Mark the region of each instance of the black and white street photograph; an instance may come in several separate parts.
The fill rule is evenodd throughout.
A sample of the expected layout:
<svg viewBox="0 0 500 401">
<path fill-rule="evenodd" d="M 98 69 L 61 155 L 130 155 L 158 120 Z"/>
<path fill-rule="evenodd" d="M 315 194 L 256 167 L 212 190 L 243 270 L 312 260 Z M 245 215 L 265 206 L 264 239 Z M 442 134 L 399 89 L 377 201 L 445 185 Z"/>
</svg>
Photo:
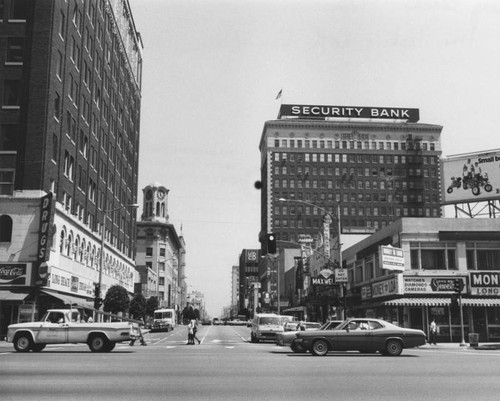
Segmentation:
<svg viewBox="0 0 500 401">
<path fill-rule="evenodd" d="M 500 2 L 493 0 L 0 0 L 0 397 L 1 401 L 134 400 L 284 400 L 495 401 L 500 395 L 500 139 Z"/>
</svg>

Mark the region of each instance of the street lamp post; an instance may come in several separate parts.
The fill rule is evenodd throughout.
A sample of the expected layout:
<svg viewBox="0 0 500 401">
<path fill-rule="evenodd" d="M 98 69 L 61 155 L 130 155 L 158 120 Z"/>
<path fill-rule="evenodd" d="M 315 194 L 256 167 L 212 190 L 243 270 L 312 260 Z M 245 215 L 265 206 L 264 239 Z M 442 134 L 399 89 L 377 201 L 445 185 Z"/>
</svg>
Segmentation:
<svg viewBox="0 0 500 401">
<path fill-rule="evenodd" d="M 128 207 L 132 208 L 136 208 L 140 206 L 137 204 L 129 204 L 127 205 L 123 205 L 114 209 L 108 210 L 103 210 L 103 221 L 101 231 L 101 246 L 99 262 L 99 268 L 98 283 L 96 287 L 95 292 L 94 305 L 95 309 L 99 310 L 102 302 L 101 295 L 102 278 L 104 249 L 105 245 L 105 229 L 107 217 L 109 213 Z"/>
<path fill-rule="evenodd" d="M 339 268 L 342 268 L 342 253 L 341 230 L 341 224 L 340 203 L 337 203 L 337 216 L 335 216 L 331 213 L 325 209 L 313 203 L 297 199 L 293 199 L 279 198 L 278 201 L 283 202 L 292 202 L 299 203 L 311 206 L 317 208 L 330 218 L 329 224 L 335 220 L 337 221 L 338 241 L 338 253 L 339 263 L 338 261 Z M 344 318 L 346 318 L 346 295 L 347 289 L 345 283 L 342 286 L 342 296 L 344 300 L 343 310 Z M 326 256 L 330 260 L 328 255 L 330 250 L 328 249 Z"/>
</svg>

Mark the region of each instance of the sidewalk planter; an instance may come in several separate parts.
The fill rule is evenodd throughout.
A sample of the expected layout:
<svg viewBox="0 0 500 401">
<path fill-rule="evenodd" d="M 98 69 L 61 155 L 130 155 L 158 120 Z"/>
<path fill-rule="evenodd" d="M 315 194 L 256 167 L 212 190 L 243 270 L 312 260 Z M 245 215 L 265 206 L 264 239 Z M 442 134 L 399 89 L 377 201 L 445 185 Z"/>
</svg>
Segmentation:
<svg viewBox="0 0 500 401">
<path fill-rule="evenodd" d="M 477 333 L 469 333 L 468 335 L 469 339 L 469 343 L 471 347 L 478 346 L 479 334 Z"/>
</svg>

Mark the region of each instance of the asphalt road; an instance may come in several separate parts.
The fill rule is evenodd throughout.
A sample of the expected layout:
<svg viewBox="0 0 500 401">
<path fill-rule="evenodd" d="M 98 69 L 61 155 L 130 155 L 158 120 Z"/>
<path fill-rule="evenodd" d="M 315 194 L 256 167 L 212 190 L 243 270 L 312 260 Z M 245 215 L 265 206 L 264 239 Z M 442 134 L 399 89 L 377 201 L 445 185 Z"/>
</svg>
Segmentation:
<svg viewBox="0 0 500 401">
<path fill-rule="evenodd" d="M 112 353 L 91 353 L 86 345 L 71 345 L 49 346 L 41 353 L 16 353 L 10 343 L 0 345 L 0 397 L 1 401 L 18 400 L 256 400 L 262 401 L 343 399 L 348 400 L 465 400 L 469 401 L 498 400 L 500 396 L 500 351 L 481 351 L 459 348 L 431 348 L 404 350 L 400 357 L 360 354 L 355 352 L 331 353 L 324 357 L 315 357 L 309 354 L 294 354 L 287 348 L 278 347 L 271 343 L 250 344 L 250 329 L 245 327 L 215 326 L 201 326 L 198 336 L 202 341 L 201 345 L 186 345 L 186 328 L 181 326 L 169 333 L 150 333 L 146 335 L 148 346 L 119 344 Z"/>
</svg>

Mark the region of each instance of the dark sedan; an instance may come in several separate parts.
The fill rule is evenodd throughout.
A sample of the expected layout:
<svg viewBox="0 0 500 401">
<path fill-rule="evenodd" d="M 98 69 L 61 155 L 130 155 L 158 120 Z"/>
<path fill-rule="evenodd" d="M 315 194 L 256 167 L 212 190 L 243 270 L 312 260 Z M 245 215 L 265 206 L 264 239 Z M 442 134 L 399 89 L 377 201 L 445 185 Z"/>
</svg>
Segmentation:
<svg viewBox="0 0 500 401">
<path fill-rule="evenodd" d="M 322 330 L 298 332 L 292 344 L 299 346 L 305 350 L 311 351 L 313 355 L 320 356 L 325 355 L 330 351 L 347 351 L 354 350 L 366 353 L 374 353 L 378 351 L 383 355 L 394 356 L 400 355 L 403 349 L 420 346 L 426 344 L 426 336 L 424 332 L 420 330 L 403 328 L 380 319 L 362 318 L 354 318 L 347 320 L 333 330 Z"/>
</svg>

